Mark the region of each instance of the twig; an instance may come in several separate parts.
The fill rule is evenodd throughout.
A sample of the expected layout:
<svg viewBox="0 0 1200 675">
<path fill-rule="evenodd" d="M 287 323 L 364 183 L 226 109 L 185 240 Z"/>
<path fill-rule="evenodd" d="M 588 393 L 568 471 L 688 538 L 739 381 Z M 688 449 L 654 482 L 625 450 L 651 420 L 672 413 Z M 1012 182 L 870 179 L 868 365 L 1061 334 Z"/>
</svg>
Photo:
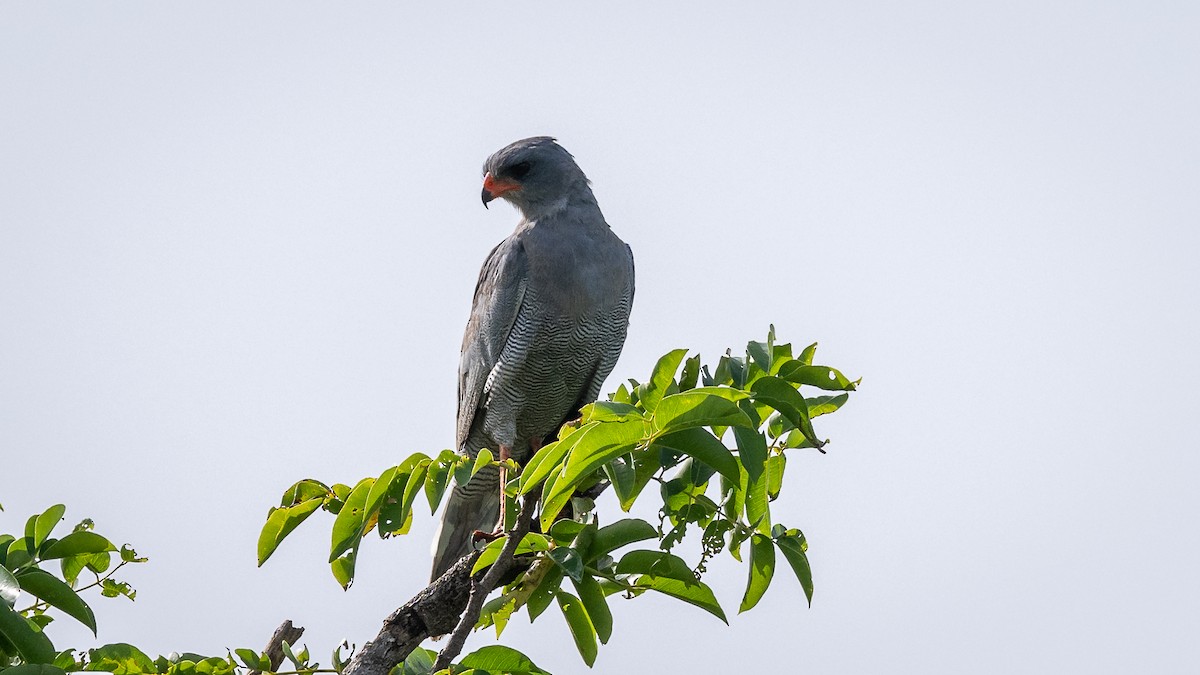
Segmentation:
<svg viewBox="0 0 1200 675">
<path fill-rule="evenodd" d="M 266 647 L 265 652 L 272 666 L 271 671 L 277 671 L 285 657 L 283 650 L 283 642 L 286 641 L 289 645 L 293 645 L 303 635 L 305 628 L 294 626 L 291 620 L 285 620 L 274 632 Z M 252 670 L 249 675 L 257 675 L 262 671 Z"/>
<path fill-rule="evenodd" d="M 466 607 L 458 624 L 452 633 L 446 645 L 438 655 L 432 670 L 436 672 L 450 666 L 453 660 L 462 650 L 468 635 L 478 621 L 483 605 L 491 591 L 497 587 L 514 563 L 514 554 L 521 541 L 530 530 L 534 508 L 540 496 L 540 488 L 526 495 L 523 499 L 514 529 L 508 533 L 508 537 L 497 559 L 482 578 L 472 580 L 470 595 Z"/>
</svg>

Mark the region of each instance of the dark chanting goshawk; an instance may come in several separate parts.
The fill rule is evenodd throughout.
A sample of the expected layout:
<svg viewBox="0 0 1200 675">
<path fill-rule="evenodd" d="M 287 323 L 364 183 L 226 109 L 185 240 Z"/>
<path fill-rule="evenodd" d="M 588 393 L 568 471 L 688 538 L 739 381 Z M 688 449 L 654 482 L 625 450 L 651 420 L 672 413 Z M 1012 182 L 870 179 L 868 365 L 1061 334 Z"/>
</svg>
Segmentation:
<svg viewBox="0 0 1200 675">
<path fill-rule="evenodd" d="M 517 207 L 522 217 L 514 232 L 491 251 L 481 268 L 463 341 L 459 369 L 456 451 L 474 457 L 484 448 L 522 464 L 588 403 L 594 401 L 621 353 L 634 294 L 634 264 L 631 249 L 608 227 L 585 175 L 569 153 L 548 136 L 519 140 L 493 154 L 484 164 L 483 203 L 501 197 Z M 500 515 L 500 469 L 493 464 L 478 471 L 467 484 L 453 486 L 434 540 L 432 577 L 436 579 L 472 549 L 474 531 L 492 532 Z"/>
</svg>

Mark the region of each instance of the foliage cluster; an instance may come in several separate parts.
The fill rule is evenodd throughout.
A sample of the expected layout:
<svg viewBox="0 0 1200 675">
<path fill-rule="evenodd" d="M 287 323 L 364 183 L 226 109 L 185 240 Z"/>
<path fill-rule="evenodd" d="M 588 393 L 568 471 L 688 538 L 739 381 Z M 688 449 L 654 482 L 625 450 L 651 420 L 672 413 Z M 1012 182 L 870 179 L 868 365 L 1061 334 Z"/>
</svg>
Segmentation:
<svg viewBox="0 0 1200 675">
<path fill-rule="evenodd" d="M 796 575 L 810 604 L 814 587 L 802 531 L 771 521 L 770 504 L 781 495 L 788 451 L 825 446 L 813 430 L 812 419 L 839 410 L 857 385 L 836 369 L 814 364 L 815 343 L 795 354 L 790 344 L 777 344 L 773 328 L 765 342 L 750 341 L 744 356 L 722 355 L 711 369 L 682 348 L 662 356 L 645 382 L 628 381 L 606 400 L 585 406 L 579 419 L 563 426 L 556 441 L 544 445 L 522 468 L 513 465 L 505 492 L 512 501 L 541 488 L 537 531 L 526 535 L 516 551 L 530 559 L 528 568 L 486 604 L 478 627 L 493 626 L 499 636 L 514 613 L 524 608 L 532 622 L 553 604 L 562 612 L 583 660 L 590 666 L 612 633 L 611 596 L 637 597 L 647 591 L 655 591 L 701 608 L 727 623 L 726 613 L 703 578 L 708 560 L 726 550 L 736 560 L 749 562 L 748 579 L 738 612 L 754 608 L 772 582 L 778 553 Z M 269 515 L 259 541 L 259 564 L 271 556 L 284 538 L 318 509 L 334 514 L 329 557 L 333 577 L 345 588 L 353 582 L 354 565 L 364 538 L 373 530 L 383 539 L 408 532 L 415 502 L 422 492 L 435 513 L 452 476 L 463 482 L 494 458 L 486 449 L 474 460 L 447 450 L 434 457 L 418 453 L 374 477 L 364 478 L 352 486 L 305 479 L 292 486 Z M 627 517 L 603 525 L 592 500 L 581 496 L 611 485 L 622 510 L 628 512 L 651 482 L 659 485 L 659 523 Z M 703 552 L 691 563 L 672 551 L 690 531 L 699 535 Z M 505 541 L 503 537 L 485 547 L 473 571 L 480 572 L 494 561 Z M 626 548 L 653 541 L 654 548 Z"/>
<path fill-rule="evenodd" d="M 725 611 L 704 579 L 707 562 L 724 551 L 749 568 L 739 613 L 754 608 L 769 587 L 780 555 L 797 577 L 810 604 L 814 587 L 802 531 L 771 520 L 770 504 L 781 495 L 788 451 L 824 448 L 813 427 L 812 419 L 839 410 L 857 384 L 833 368 L 813 364 L 816 344 L 794 353 L 791 344 L 776 344 L 773 328 L 765 342 L 749 342 L 744 356 L 724 355 L 710 366 L 681 348 L 662 356 L 645 382 L 629 380 L 605 401 L 590 404 L 522 467 L 511 465 L 506 494 L 513 501 L 541 493 L 535 529 L 523 538 L 516 551 L 527 564 L 485 607 L 476 628 L 492 627 L 499 637 L 512 616 L 523 608 L 532 622 L 554 604 L 565 619 L 583 660 L 590 666 L 612 634 L 611 597 L 635 598 L 650 590 L 689 603 L 727 622 Z M 128 545 L 118 549 L 85 521 L 61 538 L 51 536 L 66 510 L 59 504 L 29 519 L 23 536 L 0 535 L 0 669 L 11 675 L 60 675 L 68 669 L 173 675 L 225 675 L 249 670 L 293 675 L 342 671 L 348 660 L 339 645 L 327 667 L 311 661 L 309 653 L 284 644 L 290 670 L 279 672 L 262 652 L 238 648 L 222 656 L 178 654 L 152 659 L 131 644 L 112 644 L 84 653 L 55 650 L 45 631 L 55 609 L 95 630 L 94 614 L 79 592 L 97 588 L 102 595 L 134 597 L 134 590 L 111 576 L 125 565 L 144 561 Z M 347 486 L 306 479 L 293 484 L 269 513 L 258 542 L 258 561 L 263 564 L 289 534 L 319 510 L 333 515 L 329 561 L 336 582 L 349 589 L 364 538 L 374 530 L 382 539 L 408 533 L 420 495 L 436 513 L 452 477 L 461 482 L 496 460 L 486 449 L 472 460 L 448 450 L 432 457 L 418 452 L 377 475 Z M 452 672 L 545 673 L 524 655 L 506 646 L 490 645 L 461 658 Z M 611 486 L 621 509 L 628 513 L 652 482 L 658 486 L 658 523 L 628 516 L 603 524 L 591 496 Z M 401 675 L 428 675 L 437 654 L 418 647 L 395 672 Z M 494 563 L 506 540 L 502 536 L 480 552 L 475 573 Z M 689 563 L 675 548 L 689 533 L 699 536 L 700 555 Z M 81 586 L 80 575 L 86 571 L 95 579 Z M 58 575 L 43 568 L 56 560 Z M 33 598 L 27 607 L 18 602 L 26 594 Z"/>
</svg>

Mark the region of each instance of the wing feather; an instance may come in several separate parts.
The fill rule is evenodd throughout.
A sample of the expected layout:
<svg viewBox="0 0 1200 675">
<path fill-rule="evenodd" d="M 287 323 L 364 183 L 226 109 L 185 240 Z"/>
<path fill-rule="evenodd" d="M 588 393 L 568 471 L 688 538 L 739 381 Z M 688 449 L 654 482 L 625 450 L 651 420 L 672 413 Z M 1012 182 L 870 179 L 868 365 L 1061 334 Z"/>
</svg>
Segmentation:
<svg viewBox="0 0 1200 675">
<path fill-rule="evenodd" d="M 528 277 L 528 262 L 525 250 L 518 236 L 514 234 L 496 246 L 490 253 L 482 266 L 476 288 L 470 317 L 465 331 L 460 359 L 457 421 L 456 432 L 456 449 L 461 452 L 483 401 L 488 377 L 498 360 L 517 317 L 525 295 Z"/>
</svg>

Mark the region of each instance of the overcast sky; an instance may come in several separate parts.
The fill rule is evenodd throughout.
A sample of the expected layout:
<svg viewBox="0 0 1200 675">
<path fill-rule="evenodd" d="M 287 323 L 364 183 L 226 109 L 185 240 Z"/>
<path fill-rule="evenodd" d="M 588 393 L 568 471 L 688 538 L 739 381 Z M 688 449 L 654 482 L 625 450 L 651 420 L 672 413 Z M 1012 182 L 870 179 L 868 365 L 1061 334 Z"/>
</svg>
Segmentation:
<svg viewBox="0 0 1200 675">
<path fill-rule="evenodd" d="M 479 264 L 518 219 L 509 206 L 480 207 L 480 164 L 491 151 L 526 135 L 554 134 L 588 172 L 608 221 L 636 254 L 639 285 L 627 345 L 611 381 L 644 376 L 662 352 L 687 346 L 709 357 L 762 336 L 773 321 L 783 341 L 822 342 L 818 360 L 865 379 L 847 407 L 817 424 L 831 452 L 793 455 L 775 519 L 806 531 L 817 589 L 811 610 L 792 576 L 782 571 L 757 609 L 736 617 L 746 568 L 726 561 L 708 576 L 731 617 L 730 628 L 698 609 L 659 596 L 614 603 L 615 629 L 596 673 L 758 671 L 788 663 L 811 673 L 1193 672 L 1200 655 L 1200 501 L 1196 414 L 1200 151 L 1200 5 L 1146 2 L 785 3 L 750 11 L 741 3 L 489 4 L 442 11 L 440 3 L 4 3 L 0 15 L 0 393 L 0 532 L 56 502 L 152 559 L 127 575 L 138 601 L 94 599 L 102 642 L 132 642 L 153 653 L 262 645 L 284 617 L 308 628 L 304 641 L 323 659 L 342 637 L 360 644 L 426 580 L 432 519 L 419 518 L 410 537 L 364 544 L 354 588 L 341 592 L 325 565 L 330 519 L 315 516 L 259 570 L 254 545 L 268 507 L 299 477 L 348 482 L 453 442 L 457 356 Z M 532 628 L 519 616 L 505 640 L 557 674 L 584 670 L 562 620 L 550 611 Z M 49 629 L 59 647 L 97 644 L 66 618 Z"/>
</svg>

